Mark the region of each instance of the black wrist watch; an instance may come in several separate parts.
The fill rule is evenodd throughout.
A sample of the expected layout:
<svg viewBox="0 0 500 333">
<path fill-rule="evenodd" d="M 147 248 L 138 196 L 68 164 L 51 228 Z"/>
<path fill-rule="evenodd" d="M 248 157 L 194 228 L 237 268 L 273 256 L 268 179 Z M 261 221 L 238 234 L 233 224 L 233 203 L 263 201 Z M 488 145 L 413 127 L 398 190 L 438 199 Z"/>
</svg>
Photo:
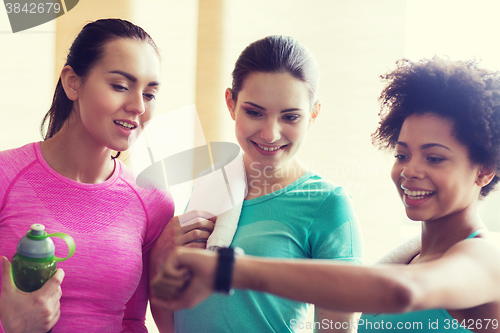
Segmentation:
<svg viewBox="0 0 500 333">
<path fill-rule="evenodd" d="M 238 248 L 236 250 L 230 247 L 228 248 L 218 248 L 218 261 L 215 280 L 214 290 L 219 293 L 230 294 L 232 293 L 232 280 L 234 260 L 236 251 L 237 252 L 242 250 Z"/>
</svg>

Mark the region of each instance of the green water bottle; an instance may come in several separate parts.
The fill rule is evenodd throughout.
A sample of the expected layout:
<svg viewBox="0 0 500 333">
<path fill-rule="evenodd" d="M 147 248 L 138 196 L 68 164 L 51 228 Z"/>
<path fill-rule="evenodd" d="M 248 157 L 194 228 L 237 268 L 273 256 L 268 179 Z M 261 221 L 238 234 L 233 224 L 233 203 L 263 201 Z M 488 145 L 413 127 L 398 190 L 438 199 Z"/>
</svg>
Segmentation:
<svg viewBox="0 0 500 333">
<path fill-rule="evenodd" d="M 44 231 L 45 227 L 40 224 L 33 224 L 27 234 L 19 242 L 17 246 L 17 252 L 14 256 L 12 262 L 12 270 L 14 283 L 18 289 L 27 292 L 32 292 L 39 289 L 55 272 L 57 268 L 57 262 L 61 262 L 66 260 L 72 256 L 75 250 L 75 244 L 72 237 L 63 233 L 58 233 L 48 234 Z M 57 237 L 61 238 L 67 243 L 69 251 L 68 256 L 64 258 L 55 257 L 55 247 L 51 237 Z"/>
<path fill-rule="evenodd" d="M 57 262 L 65 261 L 73 255 L 75 250 L 75 244 L 72 237 L 63 233 L 58 233 L 48 234 L 44 231 L 45 227 L 41 224 L 33 224 L 27 234 L 19 242 L 17 246 L 17 252 L 14 256 L 12 262 L 12 272 L 14 283 L 18 289 L 27 292 L 32 292 L 41 288 L 44 283 L 51 278 L 57 268 Z M 64 258 L 55 257 L 55 247 L 51 237 L 57 237 L 61 238 L 67 243 L 69 251 L 68 256 Z"/>
<path fill-rule="evenodd" d="M 33 224 L 27 234 L 19 242 L 17 246 L 17 252 L 14 256 L 12 262 L 12 273 L 14 282 L 17 288 L 25 292 L 32 292 L 41 288 L 44 283 L 51 278 L 57 268 L 57 262 L 65 261 L 73 255 L 75 250 L 75 244 L 72 237 L 63 233 L 58 233 L 48 234 L 44 231 L 45 227 L 40 224 Z M 55 247 L 51 237 L 58 237 L 63 239 L 67 244 L 69 251 L 68 256 L 64 258 L 55 257 Z"/>
</svg>

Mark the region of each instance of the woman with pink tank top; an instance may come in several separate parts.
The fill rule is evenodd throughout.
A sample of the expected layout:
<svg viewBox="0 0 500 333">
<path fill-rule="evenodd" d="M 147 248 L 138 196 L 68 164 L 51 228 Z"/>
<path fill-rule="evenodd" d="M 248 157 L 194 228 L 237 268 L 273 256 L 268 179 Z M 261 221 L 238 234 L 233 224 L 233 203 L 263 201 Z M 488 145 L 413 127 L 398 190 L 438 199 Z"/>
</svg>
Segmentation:
<svg viewBox="0 0 500 333">
<path fill-rule="evenodd" d="M 179 248 L 172 252 L 163 269 L 153 281 L 153 303 L 171 310 L 195 306 L 215 290 L 227 290 L 232 287 L 266 292 L 336 310 L 365 312 L 359 321 L 352 323 L 314 323 L 316 328 L 370 332 L 379 331 L 436 332 L 498 332 L 500 316 L 500 249 L 488 239 L 488 233 L 478 213 L 478 202 L 490 193 L 499 180 L 500 162 L 500 73 L 480 68 L 476 62 L 453 61 L 436 57 L 419 61 L 400 60 L 394 71 L 384 76 L 388 84 L 381 94 L 382 111 L 380 124 L 372 139 L 380 148 L 394 151 L 395 159 L 391 175 L 409 218 L 422 223 L 421 246 L 417 255 L 402 264 L 378 265 L 371 267 L 350 266 L 337 263 L 316 263 L 311 261 L 262 259 L 250 256 L 234 257 L 234 251 L 227 249 L 218 255 L 193 249 Z M 298 329 L 301 323 L 291 323 L 290 330 Z"/>
<path fill-rule="evenodd" d="M 160 62 L 158 50 L 152 38 L 141 28 L 127 21 L 116 19 L 104 19 L 86 24 L 73 43 L 56 87 L 52 105 L 42 124 L 49 123 L 43 142 L 30 143 L 20 148 L 0 152 L 0 252 L 2 264 L 0 303 L 0 332 L 93 332 L 146 332 L 145 317 L 148 300 L 150 250 L 174 211 L 172 198 L 168 192 L 138 187 L 130 170 L 116 158 L 120 151 L 127 150 L 138 130 L 152 117 L 160 82 Z M 41 223 L 50 231 L 64 232 L 72 236 L 76 244 L 76 252 L 71 259 L 61 264 L 55 275 L 38 290 L 31 293 L 20 292 L 12 283 L 10 262 L 16 251 L 16 244 L 33 223 Z"/>
</svg>

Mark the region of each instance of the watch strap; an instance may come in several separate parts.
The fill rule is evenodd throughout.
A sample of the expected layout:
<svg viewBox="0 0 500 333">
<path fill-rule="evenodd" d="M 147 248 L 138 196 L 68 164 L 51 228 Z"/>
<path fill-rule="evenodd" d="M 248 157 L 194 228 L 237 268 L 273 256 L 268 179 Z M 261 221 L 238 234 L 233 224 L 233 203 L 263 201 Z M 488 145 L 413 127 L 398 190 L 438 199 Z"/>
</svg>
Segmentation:
<svg viewBox="0 0 500 333">
<path fill-rule="evenodd" d="M 229 247 L 230 248 L 218 248 L 218 261 L 215 280 L 214 290 L 221 293 L 230 294 L 231 292 L 232 279 L 235 251 L 234 249 Z"/>
</svg>

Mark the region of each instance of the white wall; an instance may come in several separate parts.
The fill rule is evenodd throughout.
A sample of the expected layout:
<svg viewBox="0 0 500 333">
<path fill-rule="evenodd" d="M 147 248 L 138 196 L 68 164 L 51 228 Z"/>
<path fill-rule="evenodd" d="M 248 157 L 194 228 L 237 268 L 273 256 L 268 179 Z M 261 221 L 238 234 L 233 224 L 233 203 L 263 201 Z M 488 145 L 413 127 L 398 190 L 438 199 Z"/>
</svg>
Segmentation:
<svg viewBox="0 0 500 333">
<path fill-rule="evenodd" d="M 52 21 L 26 31 L 13 34 L 10 25 L 6 12 L 2 7 L 0 14 L 0 120 L 3 125 L 0 134 L 0 150 L 18 147 L 32 141 L 41 141 L 41 137 L 39 129 L 42 119 L 50 106 L 55 85 L 54 78 L 55 28 L 55 22 Z"/>
</svg>

